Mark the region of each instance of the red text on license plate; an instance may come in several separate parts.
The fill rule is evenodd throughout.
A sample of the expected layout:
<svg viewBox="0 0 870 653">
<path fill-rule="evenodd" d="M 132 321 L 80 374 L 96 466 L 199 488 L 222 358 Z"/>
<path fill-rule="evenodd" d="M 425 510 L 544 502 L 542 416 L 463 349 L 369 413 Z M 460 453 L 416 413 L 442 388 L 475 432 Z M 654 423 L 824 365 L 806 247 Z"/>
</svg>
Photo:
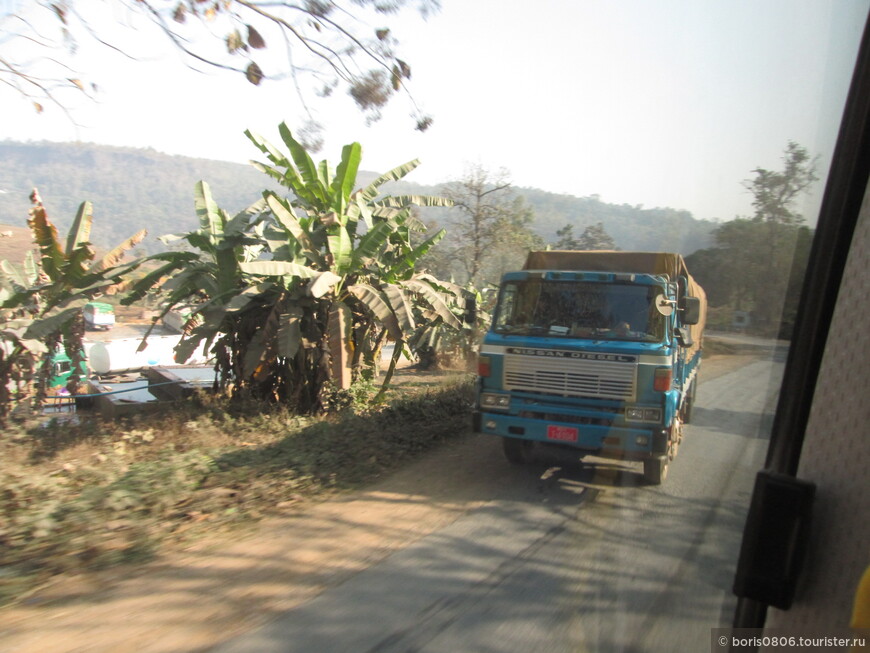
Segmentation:
<svg viewBox="0 0 870 653">
<path fill-rule="evenodd" d="M 563 426 L 549 425 L 547 428 L 547 439 L 552 440 L 566 442 L 577 442 L 578 438 L 578 429 L 575 427 L 567 427 Z"/>
</svg>

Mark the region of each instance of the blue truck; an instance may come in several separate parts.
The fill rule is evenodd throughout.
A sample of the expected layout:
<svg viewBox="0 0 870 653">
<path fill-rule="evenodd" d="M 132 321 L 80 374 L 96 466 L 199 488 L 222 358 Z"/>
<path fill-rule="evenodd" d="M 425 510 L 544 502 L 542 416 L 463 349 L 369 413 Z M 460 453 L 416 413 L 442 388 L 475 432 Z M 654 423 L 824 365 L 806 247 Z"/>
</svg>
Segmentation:
<svg viewBox="0 0 870 653">
<path fill-rule="evenodd" d="M 502 437 L 504 452 L 510 463 L 527 463 L 537 442 L 572 448 L 581 454 L 643 462 L 644 478 L 652 485 L 662 484 L 682 437 L 682 425 L 690 420 L 697 383 L 706 310 L 706 294 L 690 275 L 681 255 L 672 253 L 603 251 L 530 251 L 524 269 L 503 275 L 492 323 L 482 342 L 478 362 L 477 398 L 473 418 L 475 431 Z"/>
</svg>

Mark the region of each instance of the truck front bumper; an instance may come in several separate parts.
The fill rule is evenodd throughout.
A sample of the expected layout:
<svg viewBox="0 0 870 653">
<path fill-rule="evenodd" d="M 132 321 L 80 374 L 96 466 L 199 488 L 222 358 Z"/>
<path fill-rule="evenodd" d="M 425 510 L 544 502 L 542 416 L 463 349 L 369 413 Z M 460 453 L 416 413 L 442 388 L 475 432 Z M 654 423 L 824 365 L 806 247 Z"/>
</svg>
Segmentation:
<svg viewBox="0 0 870 653">
<path fill-rule="evenodd" d="M 476 432 L 564 446 L 606 457 L 641 460 L 667 452 L 667 433 L 660 424 L 642 424 L 627 426 L 570 423 L 527 418 L 499 413 L 475 410 L 473 414 L 473 427 Z"/>
</svg>

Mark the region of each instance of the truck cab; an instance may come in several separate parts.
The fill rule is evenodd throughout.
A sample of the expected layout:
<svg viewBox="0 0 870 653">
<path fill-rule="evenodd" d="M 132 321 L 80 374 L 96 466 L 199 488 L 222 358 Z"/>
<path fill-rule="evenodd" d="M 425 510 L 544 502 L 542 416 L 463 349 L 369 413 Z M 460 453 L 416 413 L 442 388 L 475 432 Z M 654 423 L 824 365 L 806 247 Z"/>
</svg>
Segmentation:
<svg viewBox="0 0 870 653">
<path fill-rule="evenodd" d="M 703 291 L 690 277 L 679 254 L 615 252 L 532 252 L 524 270 L 504 274 L 492 323 L 480 349 L 474 430 L 502 437 L 506 457 L 513 463 L 527 462 L 535 442 L 569 447 L 582 454 L 643 461 L 645 478 L 654 485 L 662 482 L 682 436 L 682 424 L 690 419 L 699 365 L 705 301 Z"/>
<path fill-rule="evenodd" d="M 110 304 L 102 302 L 88 302 L 83 308 L 83 315 L 86 329 L 91 330 L 110 330 L 115 324 L 115 320 L 114 307 Z"/>
</svg>

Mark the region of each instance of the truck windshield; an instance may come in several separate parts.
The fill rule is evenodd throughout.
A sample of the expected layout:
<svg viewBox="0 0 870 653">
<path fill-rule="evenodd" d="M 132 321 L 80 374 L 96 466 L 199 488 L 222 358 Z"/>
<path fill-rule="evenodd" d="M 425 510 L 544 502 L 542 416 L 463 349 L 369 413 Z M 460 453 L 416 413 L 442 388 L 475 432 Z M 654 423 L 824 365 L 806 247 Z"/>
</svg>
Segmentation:
<svg viewBox="0 0 870 653">
<path fill-rule="evenodd" d="M 655 286 L 631 284 L 608 284 L 592 282 L 527 280 L 507 282 L 503 285 L 493 329 L 498 333 L 508 335 L 535 335 L 657 342 L 664 338 L 664 318 L 655 308 L 653 300 L 662 290 Z"/>
</svg>

